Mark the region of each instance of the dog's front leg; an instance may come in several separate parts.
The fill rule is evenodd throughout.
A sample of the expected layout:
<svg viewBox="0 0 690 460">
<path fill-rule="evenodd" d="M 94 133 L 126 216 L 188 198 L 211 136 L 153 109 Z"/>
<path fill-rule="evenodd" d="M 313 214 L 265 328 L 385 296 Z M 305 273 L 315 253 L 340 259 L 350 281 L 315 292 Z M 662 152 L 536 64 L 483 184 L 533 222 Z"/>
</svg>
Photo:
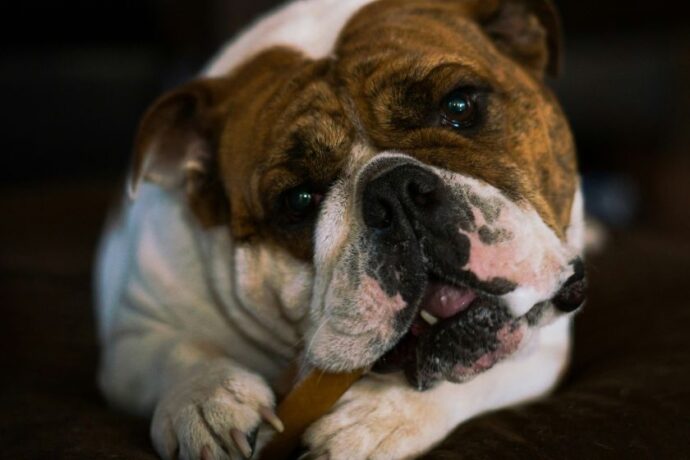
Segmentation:
<svg viewBox="0 0 690 460">
<path fill-rule="evenodd" d="M 436 388 L 426 392 L 419 392 L 411 388 L 403 379 L 371 375 L 364 378 L 355 384 L 341 399 L 329 414 L 316 422 L 305 434 L 304 441 L 314 458 L 327 458 L 331 460 L 400 459 L 412 458 L 425 451 L 445 437 L 454 426 L 456 416 L 449 411 L 447 396 L 453 392 L 449 383 L 443 383 Z M 451 402 L 457 412 L 457 402 Z"/>
<path fill-rule="evenodd" d="M 101 374 L 101 384 L 107 396 L 119 405 L 142 414 L 153 414 L 151 433 L 155 449 L 164 459 L 226 459 L 245 458 L 250 456 L 257 429 L 262 419 L 279 427 L 280 423 L 273 414 L 274 395 L 263 378 L 245 369 L 208 344 L 182 336 L 179 331 L 151 330 L 122 334 L 107 346 Z"/>
</svg>

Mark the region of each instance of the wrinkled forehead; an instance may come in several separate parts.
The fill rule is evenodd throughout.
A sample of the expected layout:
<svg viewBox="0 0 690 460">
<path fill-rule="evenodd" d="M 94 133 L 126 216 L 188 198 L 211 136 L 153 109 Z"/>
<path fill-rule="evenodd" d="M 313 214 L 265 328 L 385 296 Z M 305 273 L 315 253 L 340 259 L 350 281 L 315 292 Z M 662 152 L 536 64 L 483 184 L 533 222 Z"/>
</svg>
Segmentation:
<svg viewBox="0 0 690 460">
<path fill-rule="evenodd" d="M 228 114 L 219 147 L 219 169 L 229 196 L 233 218 L 231 222 L 236 236 L 253 234 L 264 222 L 269 220 L 281 193 L 288 189 L 307 183 L 311 189 L 324 190 L 338 177 L 356 136 L 353 122 L 347 111 L 333 74 L 333 61 L 329 59 L 314 60 L 307 57 L 300 51 L 284 47 L 275 47 L 263 51 L 248 60 L 232 73 L 226 83 Z"/>
<path fill-rule="evenodd" d="M 482 21 L 494 8 L 493 2 L 422 0 L 381 0 L 367 6 L 352 18 L 342 31 L 334 51 L 336 72 L 355 108 L 360 124 L 366 132 L 369 144 L 379 151 L 397 151 L 408 154 L 427 164 L 482 180 L 514 200 L 529 203 L 555 232 L 561 236 L 568 224 L 577 178 L 575 149 L 567 122 L 556 100 L 542 81 L 509 56 L 482 28 Z M 479 129 L 461 134 L 434 125 L 433 120 L 447 95 L 459 88 L 471 88 L 487 96 L 483 103 L 485 109 Z"/>
<path fill-rule="evenodd" d="M 353 14 L 336 35 L 330 54 L 316 58 L 298 47 L 270 46 L 235 69 L 229 85 L 231 109 L 222 145 L 220 162 L 226 176 L 232 176 L 230 197 L 233 209 L 262 218 L 271 212 L 270 205 L 283 190 L 305 183 L 324 189 L 343 173 L 346 166 L 361 166 L 377 152 L 394 151 L 408 154 L 427 164 L 481 179 L 514 199 L 527 199 L 558 234 L 567 226 L 575 187 L 575 158 L 567 124 L 554 99 L 517 64 L 502 54 L 477 25 L 482 2 L 419 0 L 376 0 Z M 495 100 L 487 109 L 487 122 L 483 132 L 469 138 L 442 128 L 427 126 L 429 111 L 436 109 L 444 96 L 459 86 L 482 88 L 492 86 Z"/>
<path fill-rule="evenodd" d="M 493 2 L 421 0 L 379 0 L 366 6 L 353 15 L 340 32 L 334 47 L 334 55 L 345 59 L 354 55 L 359 56 L 361 51 L 370 51 L 373 47 L 383 51 L 397 50 L 402 53 L 434 54 L 441 53 L 446 57 L 454 56 L 485 64 L 489 63 L 496 54 L 477 23 L 492 8 L 481 8 L 481 5 L 487 6 Z M 368 53 L 374 61 L 377 54 Z"/>
<path fill-rule="evenodd" d="M 456 85 L 457 70 L 465 74 L 468 84 L 489 75 L 492 63 L 487 48 L 487 41 L 473 22 L 466 17 L 468 11 L 467 2 L 454 2 L 377 0 L 354 12 L 337 35 L 331 52 L 320 58 L 310 57 L 311 51 L 297 46 L 271 46 L 257 53 L 232 70 L 228 88 L 232 110 L 228 119 L 226 137 L 230 137 L 237 150 L 252 150 L 251 167 L 265 172 L 275 166 L 289 162 L 298 163 L 312 157 L 314 152 L 333 152 L 331 144 L 343 142 L 346 137 L 355 145 L 355 133 L 360 144 L 370 141 L 368 130 L 374 128 L 363 124 L 351 90 L 365 86 L 377 91 L 377 87 L 400 80 L 410 81 L 423 79 L 434 69 L 448 63 L 457 65 L 448 76 L 449 82 L 433 81 L 428 83 L 442 87 Z M 388 65 L 388 72 L 375 72 L 366 65 Z M 381 49 L 390 51 L 392 42 L 397 48 L 396 53 L 380 53 Z M 424 27 L 424 21 L 433 22 L 435 27 Z M 410 59 L 410 54 L 420 59 Z M 445 22 L 447 27 L 438 27 Z"/>
</svg>

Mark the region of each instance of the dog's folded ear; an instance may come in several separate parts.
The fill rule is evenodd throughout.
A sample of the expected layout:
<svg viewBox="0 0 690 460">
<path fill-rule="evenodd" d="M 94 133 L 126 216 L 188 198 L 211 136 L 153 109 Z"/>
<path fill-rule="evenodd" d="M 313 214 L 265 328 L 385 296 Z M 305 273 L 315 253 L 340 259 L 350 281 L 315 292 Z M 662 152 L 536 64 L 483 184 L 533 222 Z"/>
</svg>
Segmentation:
<svg viewBox="0 0 690 460">
<path fill-rule="evenodd" d="M 561 61 L 562 34 L 560 17 L 554 3 L 550 0 L 480 0 L 482 14 L 480 20 L 486 32 L 494 41 L 501 51 L 510 56 L 529 70 L 540 77 L 546 74 L 556 77 L 560 73 Z"/>
<path fill-rule="evenodd" d="M 147 110 L 140 124 L 136 139 L 129 186 L 130 196 L 135 197 L 142 181 L 149 181 L 169 189 L 181 189 L 186 192 L 192 209 L 206 227 L 227 222 L 228 203 L 223 186 L 218 176 L 217 150 L 228 105 L 223 89 L 223 78 L 192 81 L 162 96 Z"/>
</svg>

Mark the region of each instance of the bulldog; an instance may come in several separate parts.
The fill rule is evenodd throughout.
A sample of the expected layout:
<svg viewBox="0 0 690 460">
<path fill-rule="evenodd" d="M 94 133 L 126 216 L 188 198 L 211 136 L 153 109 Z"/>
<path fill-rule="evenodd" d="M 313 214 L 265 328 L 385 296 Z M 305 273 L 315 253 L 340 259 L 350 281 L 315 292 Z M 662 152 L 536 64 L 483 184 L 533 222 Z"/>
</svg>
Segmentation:
<svg viewBox="0 0 690 460">
<path fill-rule="evenodd" d="M 223 49 L 199 78 L 161 97 L 144 116 L 139 132 L 129 179 L 129 196 L 110 222 L 97 259 L 97 297 L 102 353 L 99 383 L 112 404 L 150 417 L 153 445 L 162 458 L 205 459 L 250 458 L 283 425 L 274 413 L 276 380 L 298 358 L 305 367 L 337 372 L 367 369 L 367 373 L 302 438 L 311 456 L 338 459 L 395 459 L 416 457 L 440 441 L 460 423 L 480 413 L 538 397 L 553 388 L 568 361 L 571 313 L 584 302 L 583 207 L 574 145 L 567 121 L 544 79 L 559 68 L 559 29 L 553 6 L 545 0 L 305 0 L 293 2 L 256 23 Z"/>
</svg>

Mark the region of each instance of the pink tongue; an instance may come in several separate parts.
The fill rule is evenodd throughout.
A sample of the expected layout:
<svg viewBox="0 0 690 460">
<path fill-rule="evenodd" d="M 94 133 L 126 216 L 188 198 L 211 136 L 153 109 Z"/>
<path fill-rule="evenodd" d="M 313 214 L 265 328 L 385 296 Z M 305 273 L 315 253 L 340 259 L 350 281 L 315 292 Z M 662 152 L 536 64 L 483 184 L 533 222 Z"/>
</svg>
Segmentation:
<svg viewBox="0 0 690 460">
<path fill-rule="evenodd" d="M 453 316 L 468 307 L 477 296 L 472 290 L 465 288 L 460 288 L 446 284 L 438 283 L 431 283 L 427 288 L 422 304 L 422 308 L 438 318 L 445 319 Z"/>
</svg>

